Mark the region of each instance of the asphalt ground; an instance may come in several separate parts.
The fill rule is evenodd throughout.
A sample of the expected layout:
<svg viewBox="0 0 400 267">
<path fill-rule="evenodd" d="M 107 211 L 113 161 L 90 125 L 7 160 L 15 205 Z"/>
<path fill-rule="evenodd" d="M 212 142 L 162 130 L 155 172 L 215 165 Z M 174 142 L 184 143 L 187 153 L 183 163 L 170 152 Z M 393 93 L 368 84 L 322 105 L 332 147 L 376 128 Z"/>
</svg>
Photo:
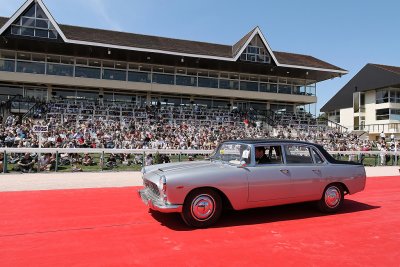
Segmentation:
<svg viewBox="0 0 400 267">
<path fill-rule="evenodd" d="M 0 192 L 0 266 L 245 266 L 400 266 L 400 176 L 368 178 L 365 191 L 346 197 L 342 211 L 333 215 L 325 215 L 317 211 L 314 204 L 308 203 L 239 211 L 226 211 L 216 226 L 208 229 L 194 230 L 184 225 L 178 214 L 170 214 L 150 213 L 135 193 L 139 187 L 124 185 L 121 177 L 121 185 L 102 188 L 68 189 Z M 120 179 L 117 172 L 111 179 Z M 69 178 L 81 180 L 77 177 Z"/>
</svg>

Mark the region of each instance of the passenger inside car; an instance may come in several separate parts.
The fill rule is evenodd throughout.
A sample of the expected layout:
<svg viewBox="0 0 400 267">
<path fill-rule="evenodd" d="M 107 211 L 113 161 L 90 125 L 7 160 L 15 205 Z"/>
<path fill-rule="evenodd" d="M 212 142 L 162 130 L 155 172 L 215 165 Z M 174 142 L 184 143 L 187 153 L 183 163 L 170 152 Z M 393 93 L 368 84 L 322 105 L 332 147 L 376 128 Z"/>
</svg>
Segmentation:
<svg viewBox="0 0 400 267">
<path fill-rule="evenodd" d="M 281 164 L 282 162 L 282 155 L 281 146 L 271 146 L 269 152 L 269 157 L 271 161 L 271 163 L 277 164 Z"/>
<path fill-rule="evenodd" d="M 261 146 L 262 147 L 256 147 L 255 158 L 256 156 L 256 163 L 259 164 L 266 164 L 271 162 L 269 158 L 265 153 L 265 147 Z"/>
</svg>

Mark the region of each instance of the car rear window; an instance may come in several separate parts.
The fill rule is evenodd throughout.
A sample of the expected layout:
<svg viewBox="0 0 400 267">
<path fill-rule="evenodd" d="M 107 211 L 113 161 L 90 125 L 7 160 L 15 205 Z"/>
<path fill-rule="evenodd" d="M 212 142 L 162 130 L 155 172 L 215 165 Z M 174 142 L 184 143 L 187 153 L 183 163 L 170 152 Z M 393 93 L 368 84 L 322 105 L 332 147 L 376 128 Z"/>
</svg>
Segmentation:
<svg viewBox="0 0 400 267">
<path fill-rule="evenodd" d="M 286 145 L 285 148 L 286 160 L 287 164 L 311 164 L 313 163 L 313 159 L 311 155 L 310 149 L 308 147 L 299 145 Z"/>
</svg>

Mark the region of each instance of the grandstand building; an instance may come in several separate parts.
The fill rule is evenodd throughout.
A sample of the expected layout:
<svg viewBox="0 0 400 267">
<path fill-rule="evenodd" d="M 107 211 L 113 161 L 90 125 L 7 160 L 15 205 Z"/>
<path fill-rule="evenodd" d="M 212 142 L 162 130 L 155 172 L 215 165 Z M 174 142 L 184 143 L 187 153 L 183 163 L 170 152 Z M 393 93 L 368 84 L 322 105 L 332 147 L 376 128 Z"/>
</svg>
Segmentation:
<svg viewBox="0 0 400 267">
<path fill-rule="evenodd" d="M 383 132 L 387 135 L 393 133 L 398 136 L 400 133 L 400 67 L 374 64 L 367 64 L 331 99 L 321 108 L 321 111 L 327 113 L 329 120 L 336 122 L 350 130 L 366 131 L 372 139 L 377 138 Z"/>
<path fill-rule="evenodd" d="M 220 108 L 246 110 L 266 110 L 291 113 L 310 112 L 315 114 L 317 83 L 329 79 L 345 75 L 347 71 L 311 56 L 291 53 L 273 51 L 260 29 L 256 27 L 232 45 L 226 45 L 168 38 L 58 24 L 41 0 L 28 0 L 10 17 L 0 17 L 0 95 L 2 102 L 19 96 L 47 101 L 85 101 L 103 104 L 121 102 L 142 106 L 150 105 L 201 106 L 211 108 Z M 25 113 L 29 107 L 23 108 L 14 108 L 14 112 Z"/>
</svg>

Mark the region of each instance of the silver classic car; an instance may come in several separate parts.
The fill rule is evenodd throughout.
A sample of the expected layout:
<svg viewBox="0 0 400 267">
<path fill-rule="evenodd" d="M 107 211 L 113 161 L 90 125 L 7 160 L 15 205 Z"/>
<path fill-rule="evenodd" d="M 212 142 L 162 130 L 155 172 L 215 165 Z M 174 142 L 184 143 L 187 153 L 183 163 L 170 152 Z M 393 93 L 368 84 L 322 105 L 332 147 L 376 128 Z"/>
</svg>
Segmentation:
<svg viewBox="0 0 400 267">
<path fill-rule="evenodd" d="M 366 182 L 366 173 L 363 165 L 353 162 L 337 161 L 319 145 L 305 142 L 286 140 L 235 140 L 223 142 L 212 154 L 208 160 L 182 163 L 173 163 L 147 166 L 142 169 L 144 188 L 138 191 L 140 196 L 150 209 L 166 213 L 173 212 L 179 212 L 185 223 L 193 227 L 200 228 L 207 227 L 213 224 L 219 219 L 222 210 L 227 208 L 238 210 L 309 201 L 316 201 L 320 210 L 329 213 L 337 211 L 343 203 L 345 194 L 353 194 L 363 190 Z"/>
</svg>

